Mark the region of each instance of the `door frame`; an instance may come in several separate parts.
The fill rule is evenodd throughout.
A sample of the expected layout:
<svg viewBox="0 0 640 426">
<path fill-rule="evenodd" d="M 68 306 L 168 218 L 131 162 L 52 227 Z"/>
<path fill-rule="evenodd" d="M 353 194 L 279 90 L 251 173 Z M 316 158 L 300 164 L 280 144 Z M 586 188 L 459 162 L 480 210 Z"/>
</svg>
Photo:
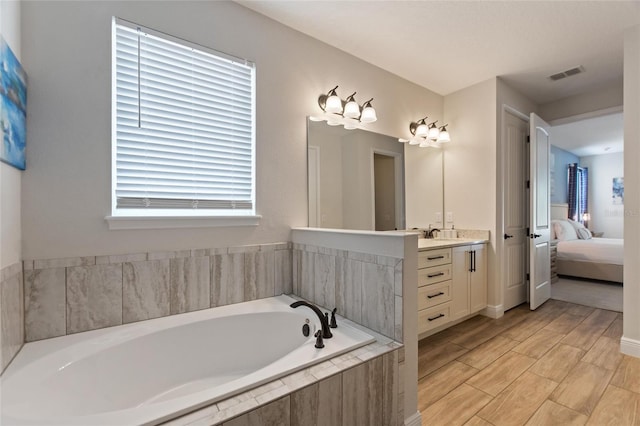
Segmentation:
<svg viewBox="0 0 640 426">
<path fill-rule="evenodd" d="M 394 161 L 394 171 L 395 201 L 395 208 L 396 228 L 400 230 L 405 228 L 404 219 L 404 186 L 403 182 L 404 176 L 403 162 L 404 158 L 402 153 L 375 148 L 372 147 L 370 154 L 370 171 L 371 193 L 371 219 L 372 229 L 375 229 L 375 159 L 375 154 L 383 155 L 389 157 L 393 157 Z"/>
<path fill-rule="evenodd" d="M 504 259 L 505 249 L 504 238 L 500 237 L 505 234 L 504 223 L 505 199 L 505 187 L 504 183 L 505 169 L 505 133 L 506 129 L 505 122 L 506 114 L 510 114 L 525 121 L 528 125 L 530 122 L 530 116 L 507 104 L 502 104 L 501 109 L 501 122 L 500 135 L 497 152 L 498 157 L 497 162 L 498 166 L 497 171 L 497 194 L 496 198 L 497 202 L 496 229 L 496 249 L 498 272 L 499 278 L 500 304 L 492 307 L 488 305 L 487 312 L 492 318 L 500 318 L 504 313 L 504 302 L 507 283 L 506 282 L 507 278 L 504 273 Z M 528 260 L 528 251 L 526 255 Z"/>
</svg>

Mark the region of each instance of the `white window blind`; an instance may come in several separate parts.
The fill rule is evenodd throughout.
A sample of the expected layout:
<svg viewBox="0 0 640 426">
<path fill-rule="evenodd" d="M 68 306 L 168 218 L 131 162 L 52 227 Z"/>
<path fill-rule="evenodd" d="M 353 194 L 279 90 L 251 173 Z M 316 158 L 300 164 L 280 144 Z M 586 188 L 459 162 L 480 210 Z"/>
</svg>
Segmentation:
<svg viewBox="0 0 640 426">
<path fill-rule="evenodd" d="M 223 54 L 114 18 L 113 44 L 114 126 L 114 190 L 115 212 L 140 208 L 152 215 L 154 209 L 206 209 L 209 214 L 255 214 L 254 101 L 255 68 L 253 63 Z"/>
</svg>

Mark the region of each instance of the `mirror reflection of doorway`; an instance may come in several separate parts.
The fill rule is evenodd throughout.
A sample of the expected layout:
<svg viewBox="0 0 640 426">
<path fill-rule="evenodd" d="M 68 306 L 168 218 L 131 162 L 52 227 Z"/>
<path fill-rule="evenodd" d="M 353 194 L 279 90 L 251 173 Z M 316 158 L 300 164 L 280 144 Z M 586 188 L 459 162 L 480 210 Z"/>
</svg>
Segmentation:
<svg viewBox="0 0 640 426">
<path fill-rule="evenodd" d="M 385 155 L 378 153 L 374 153 L 374 185 L 375 219 L 375 231 L 381 231 L 392 230 L 396 229 L 396 225 L 395 208 L 396 204 L 395 179 L 395 158 L 391 156 Z"/>
</svg>

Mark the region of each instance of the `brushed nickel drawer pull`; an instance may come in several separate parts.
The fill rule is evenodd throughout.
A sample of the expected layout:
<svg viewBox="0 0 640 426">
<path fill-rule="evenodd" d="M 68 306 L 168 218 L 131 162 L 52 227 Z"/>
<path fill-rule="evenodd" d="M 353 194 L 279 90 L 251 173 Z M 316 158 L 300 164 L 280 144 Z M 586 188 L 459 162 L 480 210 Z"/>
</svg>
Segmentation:
<svg viewBox="0 0 640 426">
<path fill-rule="evenodd" d="M 438 255 L 440 256 L 428 257 L 426 258 L 429 260 L 445 259 L 444 258 L 444 256 L 442 255 Z"/>
<path fill-rule="evenodd" d="M 434 317 L 428 318 L 428 321 L 433 321 L 440 318 L 445 316 L 445 314 L 441 313 L 440 314 Z"/>
<path fill-rule="evenodd" d="M 438 277 L 439 276 L 443 276 L 444 274 L 444 272 L 437 272 L 439 273 L 431 274 L 427 274 L 428 278 Z"/>
<path fill-rule="evenodd" d="M 446 294 L 443 292 L 439 292 L 439 293 L 431 295 L 427 295 L 427 296 L 429 299 L 437 297 Z"/>
</svg>

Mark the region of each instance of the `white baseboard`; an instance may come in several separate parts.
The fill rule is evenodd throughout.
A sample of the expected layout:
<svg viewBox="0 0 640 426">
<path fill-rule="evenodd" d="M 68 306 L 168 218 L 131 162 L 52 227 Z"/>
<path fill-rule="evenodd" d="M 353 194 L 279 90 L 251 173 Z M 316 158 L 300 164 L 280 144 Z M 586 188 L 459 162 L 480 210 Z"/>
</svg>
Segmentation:
<svg viewBox="0 0 640 426">
<path fill-rule="evenodd" d="M 622 336 L 620 347 L 622 353 L 632 356 L 640 358 L 640 341 L 623 337 Z"/>
<path fill-rule="evenodd" d="M 404 424 L 406 426 L 421 426 L 421 414 L 418 410 L 417 412 L 408 418 L 405 419 Z"/>
<path fill-rule="evenodd" d="M 489 317 L 493 319 L 501 318 L 504 314 L 504 307 L 501 303 L 500 305 L 488 305 L 482 312 L 483 315 Z"/>
</svg>

